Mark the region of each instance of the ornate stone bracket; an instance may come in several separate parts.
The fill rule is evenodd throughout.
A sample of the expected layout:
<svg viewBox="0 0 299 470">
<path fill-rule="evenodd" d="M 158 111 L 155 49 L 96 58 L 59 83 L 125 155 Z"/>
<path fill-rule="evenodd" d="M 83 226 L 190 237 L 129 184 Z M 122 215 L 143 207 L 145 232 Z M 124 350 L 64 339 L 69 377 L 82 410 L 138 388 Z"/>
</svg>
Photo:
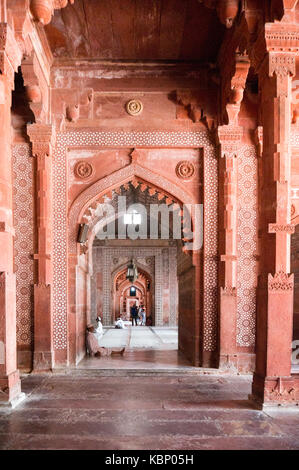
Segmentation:
<svg viewBox="0 0 299 470">
<path fill-rule="evenodd" d="M 42 70 L 36 55 L 34 51 L 31 57 L 25 58 L 22 64 L 22 73 L 24 81 L 26 92 L 27 97 L 31 109 L 34 114 L 36 123 L 41 123 L 46 122 L 48 116 L 49 104 L 49 94 L 42 91 L 46 86 L 45 79 L 43 76 L 44 72 Z"/>
<path fill-rule="evenodd" d="M 221 124 L 227 123 L 231 125 L 237 125 L 237 120 L 245 88 L 250 63 L 246 54 L 242 54 L 237 50 L 234 55 L 234 61 L 226 61 L 223 53 L 219 62 L 221 70 L 221 100 L 222 106 L 220 120 L 219 118 Z"/>
<path fill-rule="evenodd" d="M 228 29 L 232 27 L 237 16 L 241 6 L 241 2 L 238 0 L 223 0 L 219 1 L 215 0 L 199 0 L 199 2 L 204 4 L 208 8 L 212 9 L 216 9 L 219 19 Z"/>
<path fill-rule="evenodd" d="M 7 23 L 0 23 L 0 74 L 5 75 L 9 83 L 11 89 L 15 88 L 14 87 L 14 74 L 17 70 L 22 58 L 22 52 L 15 38 L 14 33 L 10 27 Z"/>
<path fill-rule="evenodd" d="M 50 23 L 53 14 L 55 9 L 60 9 L 64 8 L 68 5 L 68 1 L 73 4 L 75 0 L 30 0 L 30 11 L 35 21 L 37 21 L 44 25 Z"/>
<path fill-rule="evenodd" d="M 184 107 L 190 119 L 194 122 L 201 122 L 206 125 L 209 130 L 213 129 L 215 127 L 216 115 L 216 109 L 214 112 L 215 104 L 212 99 L 209 102 L 209 107 L 204 101 L 202 96 L 198 96 L 196 92 L 189 90 L 182 90 L 178 89 L 176 92 L 176 102 Z"/>
</svg>

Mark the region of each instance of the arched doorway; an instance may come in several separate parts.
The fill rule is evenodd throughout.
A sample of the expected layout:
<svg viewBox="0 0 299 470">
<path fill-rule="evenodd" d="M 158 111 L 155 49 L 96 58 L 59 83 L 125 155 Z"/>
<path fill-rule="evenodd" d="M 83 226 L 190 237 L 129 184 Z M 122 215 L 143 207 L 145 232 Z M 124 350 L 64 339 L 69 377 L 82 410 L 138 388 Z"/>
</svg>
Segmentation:
<svg viewBox="0 0 299 470">
<path fill-rule="evenodd" d="M 105 325 L 109 326 L 113 323 L 117 309 L 113 294 L 113 272 L 125 267 L 130 259 L 135 258 L 140 267 L 149 273 L 152 281 L 151 309 L 154 313 L 154 323 L 156 327 L 176 327 L 179 323 L 179 348 L 194 365 L 199 365 L 200 346 L 199 342 L 200 314 L 200 293 L 196 285 L 200 284 L 202 266 L 198 250 L 186 251 L 186 246 L 193 239 L 179 227 L 180 235 L 178 239 L 174 237 L 170 226 L 169 237 L 162 236 L 164 229 L 164 219 L 160 217 L 158 221 L 158 237 L 154 240 L 149 237 L 138 237 L 134 240 L 118 237 L 125 213 L 121 210 L 115 210 L 103 219 L 102 214 L 103 205 L 108 204 L 115 209 L 116 199 L 125 196 L 131 205 L 141 205 L 147 209 L 152 205 L 164 205 L 167 210 L 171 207 L 180 214 L 183 220 L 183 204 L 194 205 L 201 202 L 201 192 L 196 198 L 179 186 L 135 163 L 133 163 L 120 171 L 115 172 L 107 178 L 103 178 L 79 195 L 71 207 L 69 214 L 69 252 L 76 250 L 76 255 L 69 257 L 69 309 L 76 311 L 78 316 L 78 278 L 75 272 L 79 265 L 85 267 L 86 271 L 88 298 L 86 308 L 86 321 L 92 321 L 100 311 Z M 75 221 L 86 228 L 85 239 L 78 242 L 78 226 Z M 110 228 L 116 223 L 117 228 L 114 232 L 115 240 L 98 234 L 111 233 Z M 151 225 L 151 216 L 146 216 L 148 230 Z M 191 220 L 190 230 L 194 225 L 193 214 L 187 218 Z M 70 314 L 70 332 L 74 327 L 74 323 Z M 71 283 L 75 276 L 76 288 L 74 292 Z M 172 224 L 174 216 L 171 210 L 169 216 Z M 179 322 L 179 316 L 184 318 Z M 188 208 L 184 214 L 188 214 Z"/>
<path fill-rule="evenodd" d="M 154 306 L 152 302 L 152 293 L 154 286 L 152 279 L 149 273 L 137 265 L 138 271 L 138 278 L 133 284 L 126 278 L 127 272 L 127 266 L 118 269 L 114 276 L 112 298 L 113 296 L 113 306 L 112 319 L 114 322 L 119 315 L 122 319 L 130 320 L 130 308 L 134 303 L 138 305 L 143 305 L 145 309 L 147 317 L 151 317 L 153 325 L 154 323 Z"/>
</svg>

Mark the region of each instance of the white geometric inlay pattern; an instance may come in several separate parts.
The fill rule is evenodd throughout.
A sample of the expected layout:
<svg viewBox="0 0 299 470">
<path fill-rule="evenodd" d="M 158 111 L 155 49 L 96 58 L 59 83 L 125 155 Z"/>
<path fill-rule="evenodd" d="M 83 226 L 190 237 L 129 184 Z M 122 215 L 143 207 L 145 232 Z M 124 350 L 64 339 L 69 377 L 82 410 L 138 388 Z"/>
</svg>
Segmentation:
<svg viewBox="0 0 299 470">
<path fill-rule="evenodd" d="M 54 195 L 54 224 L 53 228 L 54 246 L 53 267 L 54 271 L 53 284 L 53 311 L 54 349 L 66 349 L 67 343 L 67 240 L 67 149 L 71 147 L 83 147 L 87 146 L 102 147 L 134 147 L 138 146 L 167 147 L 184 147 L 207 148 L 204 159 L 207 157 L 205 190 L 213 197 L 205 210 L 205 236 L 209 234 L 206 240 L 204 267 L 206 273 L 204 290 L 205 314 L 207 321 L 204 326 L 205 347 L 212 351 L 216 346 L 217 318 L 217 242 L 217 189 L 218 167 L 217 160 L 207 132 L 185 132 L 157 131 L 137 132 L 133 131 L 125 132 L 109 132 L 77 131 L 77 132 L 57 133 L 56 149 L 54 159 L 53 183 Z"/>
<path fill-rule="evenodd" d="M 15 233 L 14 246 L 14 266 L 16 274 L 16 310 L 17 332 L 17 345 L 28 345 L 32 344 L 33 338 L 33 274 L 34 262 L 32 256 L 34 252 L 33 227 L 34 202 L 33 193 L 33 161 L 29 145 L 24 143 L 12 145 L 12 152 L 13 188 L 13 212 Z"/>
<path fill-rule="evenodd" d="M 237 345 L 245 347 L 254 346 L 255 342 L 256 293 L 257 277 L 257 263 L 255 255 L 257 251 L 257 165 L 257 158 L 255 146 L 243 145 L 238 154 L 238 209 L 237 213 L 238 221 L 237 247 L 238 253 L 238 263 L 237 274 L 238 278 L 237 287 Z"/>
</svg>

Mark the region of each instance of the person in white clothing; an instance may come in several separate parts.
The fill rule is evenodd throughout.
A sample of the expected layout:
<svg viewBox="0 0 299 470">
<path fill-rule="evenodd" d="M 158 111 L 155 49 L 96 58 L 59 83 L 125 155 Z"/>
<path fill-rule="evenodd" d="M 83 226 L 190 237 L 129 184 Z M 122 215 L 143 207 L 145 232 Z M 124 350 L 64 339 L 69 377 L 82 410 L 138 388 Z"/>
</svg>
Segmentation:
<svg viewBox="0 0 299 470">
<path fill-rule="evenodd" d="M 145 308 L 142 308 L 141 316 L 142 318 L 142 326 L 145 326 L 146 324 L 146 313 Z"/>
<path fill-rule="evenodd" d="M 94 331 L 94 335 L 95 335 L 99 345 L 103 335 L 103 328 L 102 324 L 101 319 L 98 315 L 96 319 L 97 325 Z"/>
<path fill-rule="evenodd" d="M 115 323 L 115 328 L 120 329 L 125 329 L 126 327 L 124 322 L 119 316 L 117 320 Z"/>
<path fill-rule="evenodd" d="M 98 344 L 95 333 L 95 329 L 92 324 L 88 324 L 86 330 L 86 344 L 87 350 L 90 356 L 94 356 L 98 357 L 109 356 L 113 354 L 123 355 L 125 351 L 125 348 L 113 348 L 100 347 Z"/>
</svg>

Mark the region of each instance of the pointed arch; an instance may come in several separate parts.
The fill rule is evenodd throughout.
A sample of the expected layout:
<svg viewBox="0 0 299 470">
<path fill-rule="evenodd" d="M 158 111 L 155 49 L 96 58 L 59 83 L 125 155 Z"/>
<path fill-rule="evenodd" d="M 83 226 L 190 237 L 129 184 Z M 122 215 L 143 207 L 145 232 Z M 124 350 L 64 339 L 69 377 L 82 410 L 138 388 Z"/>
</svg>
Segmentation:
<svg viewBox="0 0 299 470">
<path fill-rule="evenodd" d="M 72 253 L 76 251 L 76 240 L 78 224 L 87 207 L 92 204 L 95 200 L 102 196 L 109 191 L 114 190 L 136 178 L 140 179 L 144 184 L 148 184 L 161 191 L 168 197 L 175 200 L 175 202 L 183 204 L 194 204 L 198 202 L 191 194 L 178 184 L 176 184 L 162 176 L 136 163 L 133 163 L 121 169 L 116 171 L 110 175 L 100 179 L 81 193 L 80 193 L 71 206 L 69 212 L 69 249 Z"/>
</svg>

